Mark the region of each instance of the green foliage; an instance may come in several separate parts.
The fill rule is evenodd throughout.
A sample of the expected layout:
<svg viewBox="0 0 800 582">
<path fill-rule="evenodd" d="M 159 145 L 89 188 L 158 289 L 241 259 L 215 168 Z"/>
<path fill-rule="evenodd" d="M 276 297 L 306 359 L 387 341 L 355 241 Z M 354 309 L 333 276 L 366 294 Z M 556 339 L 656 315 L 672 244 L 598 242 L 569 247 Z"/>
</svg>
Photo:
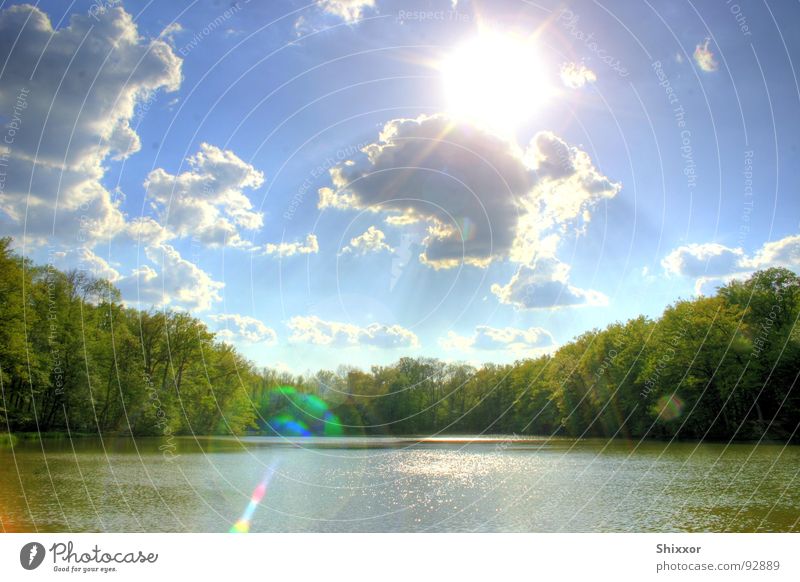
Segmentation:
<svg viewBox="0 0 800 582">
<path fill-rule="evenodd" d="M 797 438 L 800 404 L 796 385 L 800 364 L 800 278 L 786 269 L 770 269 L 721 288 L 716 296 L 676 302 L 656 321 L 643 317 L 585 333 L 552 354 L 507 365 L 488 364 L 479 369 L 463 363 L 446 363 L 430 358 L 401 358 L 396 364 L 364 371 L 347 367 L 303 377 L 267 369 L 257 370 L 231 346 L 217 340 L 202 321 L 182 312 L 125 309 L 114 286 L 76 271 L 64 272 L 29 264 L 10 252 L 10 239 L 0 239 L 0 421 L 18 433 L 118 433 L 144 435 L 261 433 L 289 435 L 489 433 L 652 438 L 773 439 Z"/>
<path fill-rule="evenodd" d="M 293 385 L 298 391 L 315 394 L 330 402 L 349 433 L 374 434 L 500 433 L 641 438 L 738 439 L 796 439 L 800 408 L 796 382 L 800 366 L 800 334 L 797 323 L 800 312 L 800 279 L 786 269 L 772 269 L 754 274 L 748 281 L 730 283 L 715 296 L 675 302 L 656 321 L 641 317 L 587 332 L 551 354 L 505 366 L 486 365 L 478 370 L 466 364 L 445 363 L 427 358 L 401 358 L 395 365 L 375 367 L 369 372 L 348 368 L 320 372 L 309 378 L 281 376 L 269 371 L 262 379 L 265 386 Z M 262 406 L 261 411 L 268 415 L 276 407 Z"/>
<path fill-rule="evenodd" d="M 257 377 L 252 365 L 226 344 L 217 341 L 202 322 L 185 313 L 127 310 L 121 303 L 118 291 L 106 281 L 98 280 L 76 271 L 61 272 L 51 267 L 32 267 L 9 251 L 10 239 L 0 239 L 0 377 L 4 394 L 0 406 L 0 418 L 14 432 L 87 434 L 108 433 L 155 435 L 224 433 L 240 434 L 254 427 L 254 412 L 248 394 Z"/>
</svg>

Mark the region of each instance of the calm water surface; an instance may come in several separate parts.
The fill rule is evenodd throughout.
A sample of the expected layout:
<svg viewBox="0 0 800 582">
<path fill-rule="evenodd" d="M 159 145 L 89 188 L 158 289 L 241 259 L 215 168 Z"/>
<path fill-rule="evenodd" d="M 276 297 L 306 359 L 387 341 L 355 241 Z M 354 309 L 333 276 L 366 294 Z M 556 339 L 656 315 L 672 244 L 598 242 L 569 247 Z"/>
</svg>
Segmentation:
<svg viewBox="0 0 800 582">
<path fill-rule="evenodd" d="M 165 443 L 157 439 L 93 439 L 20 441 L 12 448 L 0 447 L 0 524 L 5 531 L 227 531 L 243 512 L 253 492 L 271 466 L 275 471 L 252 521 L 251 531 L 277 532 L 454 531 L 584 532 L 630 531 L 800 531 L 800 446 L 717 444 L 547 440 L 513 441 L 499 439 L 414 442 L 401 439 L 325 439 L 288 443 L 280 439 L 261 437 L 244 438 L 178 438 L 174 459 L 158 450 Z"/>
</svg>

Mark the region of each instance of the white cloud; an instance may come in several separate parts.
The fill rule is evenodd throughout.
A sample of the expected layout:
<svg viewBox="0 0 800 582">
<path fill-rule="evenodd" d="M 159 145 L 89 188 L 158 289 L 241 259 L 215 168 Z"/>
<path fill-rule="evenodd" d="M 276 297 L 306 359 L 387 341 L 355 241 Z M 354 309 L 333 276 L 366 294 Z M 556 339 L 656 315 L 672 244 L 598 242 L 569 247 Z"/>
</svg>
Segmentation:
<svg viewBox="0 0 800 582">
<path fill-rule="evenodd" d="M 319 5 L 324 12 L 335 16 L 349 23 L 351 23 L 361 19 L 367 9 L 374 9 L 375 5 L 375 0 L 320 0 Z"/>
<path fill-rule="evenodd" d="M 710 38 L 706 38 L 703 43 L 697 45 L 693 55 L 695 61 L 700 69 L 706 72 L 713 72 L 718 70 L 718 64 L 713 53 L 709 47 L 711 39 Z"/>
<path fill-rule="evenodd" d="M 333 347 L 370 346 L 380 348 L 414 348 L 419 346 L 419 340 L 414 333 L 398 325 L 389 325 L 374 323 L 364 327 L 342 322 L 325 321 L 315 316 L 297 316 L 290 319 L 288 326 L 292 331 L 290 341 Z"/>
<path fill-rule="evenodd" d="M 174 238 L 174 234 L 150 217 L 139 217 L 127 223 L 123 232 L 118 235 L 118 240 L 127 240 L 138 245 L 155 246 Z"/>
<path fill-rule="evenodd" d="M 395 250 L 385 242 L 385 233 L 378 229 L 374 226 L 370 226 L 364 233 L 351 239 L 349 244 L 342 249 L 343 254 L 351 253 L 361 255 L 378 252 L 385 250 L 391 252 Z"/>
<path fill-rule="evenodd" d="M 739 248 L 731 248 L 715 243 L 705 243 L 703 244 L 690 244 L 676 248 L 663 259 L 661 264 L 668 273 L 695 278 L 702 277 L 712 277 L 725 275 L 742 270 L 742 266 L 744 258 L 744 251 Z"/>
<path fill-rule="evenodd" d="M 218 324 L 218 335 L 228 342 L 239 341 L 243 341 L 249 343 L 263 343 L 269 345 L 273 345 L 277 340 L 277 335 L 275 331 L 267 326 L 261 321 L 250 316 L 236 314 L 226 313 L 222 314 L 209 315 L 209 319 Z"/>
<path fill-rule="evenodd" d="M 221 300 L 220 291 L 225 284 L 212 279 L 210 275 L 191 262 L 183 258 L 175 248 L 167 244 L 145 247 L 145 255 L 158 269 L 145 264 L 138 267 L 129 275 L 121 278 L 115 282 L 127 303 L 143 308 L 168 305 L 189 310 L 202 311 L 210 309 L 213 303 Z"/>
<path fill-rule="evenodd" d="M 198 153 L 188 159 L 190 170 L 175 176 L 160 168 L 152 171 L 145 182 L 148 196 L 159 215 L 161 224 L 180 237 L 192 236 L 203 243 L 213 246 L 225 245 L 243 247 L 250 246 L 241 236 L 240 229 L 251 230 L 259 229 L 263 223 L 263 215 L 253 210 L 252 203 L 242 191 L 247 188 L 258 188 L 263 184 L 264 175 L 230 151 L 203 142 Z"/>
<path fill-rule="evenodd" d="M 800 235 L 791 235 L 777 241 L 765 243 L 755 254 L 752 259 L 745 262 L 746 265 L 754 269 L 761 269 L 773 266 L 780 266 L 797 270 L 800 266 Z"/>
<path fill-rule="evenodd" d="M 331 168 L 334 189 L 321 189 L 319 208 L 365 209 L 394 216 L 403 215 L 406 222 L 416 220 L 430 223 L 434 228 L 424 242 L 423 262 L 438 268 L 456 267 L 460 262 L 483 265 L 494 258 L 506 255 L 513 239 L 519 199 L 530 192 L 534 175 L 511 144 L 491 134 L 465 124 L 457 124 L 442 116 L 422 117 L 415 119 L 396 119 L 385 124 L 378 141 L 365 147 L 363 158 Z M 463 241 L 457 227 L 458 221 L 466 221 L 473 226 L 472 234 Z"/>
<path fill-rule="evenodd" d="M 539 257 L 531 264 L 521 264 L 507 285 L 502 286 L 498 284 L 492 285 L 491 290 L 499 299 L 501 303 L 513 305 L 519 308 L 532 309 L 554 309 L 580 305 L 599 306 L 608 305 L 608 297 L 597 291 L 580 289 L 568 283 L 570 267 L 566 264 L 553 257 Z"/>
<path fill-rule="evenodd" d="M 775 267 L 784 267 L 800 272 L 800 235 L 791 235 L 779 240 L 765 243 L 749 257 L 741 248 L 732 248 L 716 243 L 690 244 L 676 248 L 663 259 L 661 264 L 667 273 L 695 279 L 695 293 L 700 294 L 712 293 L 715 288 L 735 279 L 743 279 L 750 276 L 755 271 Z"/>
<path fill-rule="evenodd" d="M 577 89 L 581 88 L 588 84 L 596 82 L 597 78 L 596 73 L 581 63 L 574 63 L 570 62 L 562 65 L 560 72 L 560 76 L 563 83 L 567 88 Z"/>
<path fill-rule="evenodd" d="M 279 257 L 290 257 L 299 254 L 316 254 L 319 250 L 319 246 L 317 238 L 314 234 L 308 234 L 304 242 L 297 241 L 293 242 L 269 243 L 264 246 L 264 255 L 271 255 Z"/>
<path fill-rule="evenodd" d="M 101 183 L 105 172 L 104 163 L 108 158 L 123 159 L 140 149 L 140 139 L 130 125 L 135 106 L 160 88 L 175 91 L 181 82 L 181 62 L 165 39 L 143 39 L 131 16 L 117 5 L 98 12 L 95 18 L 79 14 L 72 16 L 67 25 L 54 30 L 47 14 L 30 5 L 16 5 L 0 11 L 0 61 L 6 63 L 0 95 L 0 110 L 7 114 L 15 110 L 19 113 L 13 143 L 4 145 L 2 154 L 9 157 L 9 168 L 0 196 L 0 224 L 4 231 L 20 239 L 24 235 L 29 243 L 42 244 L 49 239 L 93 245 L 97 240 L 113 236 L 124 227 L 124 217 L 110 193 Z"/>
<path fill-rule="evenodd" d="M 470 336 L 463 336 L 451 331 L 440 342 L 443 348 L 450 350 L 465 350 L 469 349 L 490 350 L 508 350 L 519 352 L 544 349 L 553 347 L 555 343 L 551 333 L 540 327 L 531 327 L 527 329 L 522 329 L 510 327 L 502 328 L 496 328 L 488 326 L 477 326 L 474 333 Z"/>
<path fill-rule="evenodd" d="M 496 260 L 509 259 L 529 267 L 538 256 L 554 256 L 560 236 L 572 224 L 590 221 L 592 208 L 601 201 L 615 197 L 622 187 L 600 174 L 586 152 L 568 144 L 550 132 L 539 132 L 525 151 L 504 139 L 466 123 L 454 121 L 442 115 L 389 121 L 384 127 L 377 141 L 363 148 L 363 158 L 346 161 L 330 170 L 333 187 L 319 190 L 319 208 L 366 210 L 385 214 L 387 222 L 399 227 L 421 222 L 427 224 L 427 235 L 422 242 L 421 262 L 437 269 L 453 268 L 462 263 L 483 267 Z M 556 280 L 563 289 L 560 295 L 570 300 L 568 304 L 594 303 L 601 295 L 576 289 L 563 280 Z"/>
<path fill-rule="evenodd" d="M 78 265 L 80 269 L 84 269 L 90 271 L 95 278 L 105 279 L 113 283 L 119 280 L 121 274 L 104 259 L 85 247 L 80 247 L 74 251 L 77 255 Z"/>
<path fill-rule="evenodd" d="M 49 254 L 56 266 L 62 269 L 69 269 L 73 268 L 82 271 L 88 272 L 92 276 L 99 279 L 104 279 L 113 283 L 120 279 L 120 273 L 105 260 L 90 249 L 85 247 L 76 247 L 66 251 L 51 252 Z"/>
</svg>

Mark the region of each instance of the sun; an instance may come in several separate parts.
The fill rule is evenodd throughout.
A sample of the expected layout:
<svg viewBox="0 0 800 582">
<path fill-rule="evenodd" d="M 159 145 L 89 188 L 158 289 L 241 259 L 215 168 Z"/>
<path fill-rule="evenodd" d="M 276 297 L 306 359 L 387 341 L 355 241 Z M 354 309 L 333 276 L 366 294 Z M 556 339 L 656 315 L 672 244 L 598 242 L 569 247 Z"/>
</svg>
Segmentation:
<svg viewBox="0 0 800 582">
<path fill-rule="evenodd" d="M 479 35 L 458 47 L 440 63 L 448 114 L 457 119 L 463 119 L 503 134 L 513 134 L 518 127 L 533 116 L 553 92 L 546 70 L 533 39 L 483 30 Z"/>
</svg>

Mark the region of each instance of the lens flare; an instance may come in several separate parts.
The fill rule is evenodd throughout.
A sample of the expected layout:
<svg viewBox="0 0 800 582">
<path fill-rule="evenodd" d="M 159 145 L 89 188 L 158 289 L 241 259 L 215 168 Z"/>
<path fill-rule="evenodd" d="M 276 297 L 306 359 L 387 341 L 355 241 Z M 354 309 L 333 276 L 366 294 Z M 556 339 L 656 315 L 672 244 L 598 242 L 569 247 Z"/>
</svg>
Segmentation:
<svg viewBox="0 0 800 582">
<path fill-rule="evenodd" d="M 673 394 L 663 396 L 658 399 L 655 405 L 655 410 L 658 415 L 658 418 L 663 421 L 669 421 L 674 420 L 680 417 L 683 411 L 684 406 L 684 402 L 677 394 L 673 393 Z"/>
<path fill-rule="evenodd" d="M 456 220 L 456 224 L 459 232 L 463 241 L 469 241 L 474 239 L 476 234 L 476 230 L 475 225 L 468 217 L 464 217 Z"/>
<path fill-rule="evenodd" d="M 262 480 L 256 487 L 253 492 L 246 508 L 242 515 L 234 524 L 229 531 L 231 533 L 249 533 L 251 523 L 254 513 L 266 494 L 268 485 L 272 479 L 275 473 L 277 467 L 277 463 L 273 463 L 268 467 Z"/>
<path fill-rule="evenodd" d="M 298 392 L 295 388 L 288 386 L 282 386 L 269 391 L 261 409 L 268 412 L 264 420 L 265 428 L 279 436 L 292 437 L 327 436 L 339 436 L 343 434 L 343 428 L 338 416 L 331 411 L 327 403 L 321 398 L 312 394 Z"/>
</svg>

